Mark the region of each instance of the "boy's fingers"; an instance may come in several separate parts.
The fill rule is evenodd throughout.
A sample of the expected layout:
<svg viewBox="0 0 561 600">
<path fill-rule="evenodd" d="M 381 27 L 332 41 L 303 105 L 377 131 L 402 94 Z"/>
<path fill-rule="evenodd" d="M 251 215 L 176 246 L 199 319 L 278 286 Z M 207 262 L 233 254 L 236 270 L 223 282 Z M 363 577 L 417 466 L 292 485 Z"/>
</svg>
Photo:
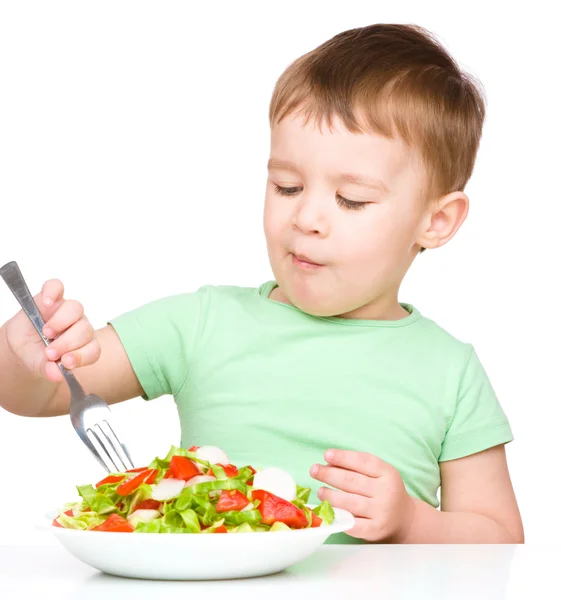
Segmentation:
<svg viewBox="0 0 561 600">
<path fill-rule="evenodd" d="M 59 368 L 56 363 L 51 361 L 45 360 L 43 364 L 42 372 L 43 372 L 45 377 L 50 381 L 55 382 L 60 382 L 63 377 L 61 372 Z"/>
<path fill-rule="evenodd" d="M 94 337 L 94 332 L 93 328 L 85 316 L 83 317 L 53 341 L 49 345 L 45 350 L 46 356 L 51 360 L 57 360 L 66 353 L 82 348 L 91 342 Z"/>
<path fill-rule="evenodd" d="M 63 301 L 64 287 L 61 281 L 55 279 L 45 282 L 40 292 L 34 296 L 34 300 L 44 321 L 47 321 L 57 310 Z"/>
<path fill-rule="evenodd" d="M 371 500 L 363 496 L 349 493 L 338 490 L 322 487 L 318 492 L 318 496 L 321 501 L 327 500 L 334 507 L 344 509 L 351 513 L 356 517 L 371 518 Z"/>
<path fill-rule="evenodd" d="M 56 279 L 52 279 L 44 283 L 41 293 L 41 300 L 43 305 L 49 307 L 54 305 L 58 301 L 62 299 L 64 294 L 64 285 L 60 280 Z"/>
<path fill-rule="evenodd" d="M 93 340 L 78 350 L 73 351 L 63 355 L 61 361 L 66 368 L 70 370 L 80 367 L 87 366 L 97 361 L 101 355 L 101 349 L 98 341 L 94 338 Z"/>
<path fill-rule="evenodd" d="M 44 325 L 43 332 L 46 336 L 52 339 L 59 334 L 65 331 L 80 320 L 84 315 L 84 308 L 80 302 L 73 300 L 66 300 Z"/>
<path fill-rule="evenodd" d="M 357 472 L 330 466 L 314 465 L 310 471 L 311 476 L 320 481 L 340 490 L 355 494 L 369 497 L 373 497 L 373 479 Z"/>
<path fill-rule="evenodd" d="M 370 453 L 331 449 L 325 453 L 325 460 L 331 465 L 366 475 L 375 478 L 380 477 L 388 472 L 391 466 Z"/>
<path fill-rule="evenodd" d="M 349 536 L 361 539 L 365 539 L 368 540 L 372 533 L 373 523 L 371 519 L 363 518 L 360 517 L 355 519 L 355 524 L 353 528 L 344 532 Z"/>
</svg>

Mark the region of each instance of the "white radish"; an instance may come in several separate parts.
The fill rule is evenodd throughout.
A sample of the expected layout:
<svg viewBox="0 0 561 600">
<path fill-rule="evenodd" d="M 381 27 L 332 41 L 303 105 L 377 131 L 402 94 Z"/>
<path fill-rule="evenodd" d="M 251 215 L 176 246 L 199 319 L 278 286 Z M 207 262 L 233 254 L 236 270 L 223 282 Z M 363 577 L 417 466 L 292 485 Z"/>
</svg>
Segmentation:
<svg viewBox="0 0 561 600">
<path fill-rule="evenodd" d="M 288 501 L 296 500 L 297 490 L 295 481 L 289 473 L 279 468 L 271 467 L 257 472 L 254 476 L 253 488 L 264 490 Z"/>
<path fill-rule="evenodd" d="M 213 465 L 219 464 L 226 465 L 230 464 L 228 457 L 220 448 L 213 446 L 202 446 L 196 451 L 196 455 L 198 459 L 204 460 L 208 462 Z"/>
<path fill-rule="evenodd" d="M 130 514 L 127 519 L 132 525 L 136 527 L 139 522 L 149 522 L 161 516 L 159 511 L 152 509 L 139 509 Z"/>
<path fill-rule="evenodd" d="M 169 500 L 178 496 L 185 486 L 185 481 L 172 478 L 167 479 L 163 479 L 152 489 L 152 499 L 159 501 L 164 501 Z"/>
<path fill-rule="evenodd" d="M 213 481 L 215 481 L 215 477 L 211 475 L 198 475 L 200 476 L 195 476 L 188 480 L 186 484 L 186 487 L 190 487 L 197 484 L 202 483 Z"/>
</svg>

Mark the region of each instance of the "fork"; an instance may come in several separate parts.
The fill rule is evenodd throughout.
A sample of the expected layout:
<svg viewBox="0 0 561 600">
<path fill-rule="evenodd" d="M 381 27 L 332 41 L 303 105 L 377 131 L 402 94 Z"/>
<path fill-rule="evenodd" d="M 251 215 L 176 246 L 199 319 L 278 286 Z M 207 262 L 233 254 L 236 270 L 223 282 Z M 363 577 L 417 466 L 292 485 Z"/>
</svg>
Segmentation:
<svg viewBox="0 0 561 600">
<path fill-rule="evenodd" d="M 122 472 L 135 468 L 125 445 L 119 441 L 112 423 L 113 418 L 108 405 L 102 398 L 94 394 L 87 394 L 71 371 L 67 370 L 59 360 L 57 365 L 70 389 L 71 394 L 70 411 L 70 419 L 75 430 L 82 441 L 107 472 Z M 16 262 L 12 261 L 0 268 L 0 274 L 39 334 L 44 343 L 48 346 L 52 341 L 43 334 L 44 321 Z"/>
</svg>

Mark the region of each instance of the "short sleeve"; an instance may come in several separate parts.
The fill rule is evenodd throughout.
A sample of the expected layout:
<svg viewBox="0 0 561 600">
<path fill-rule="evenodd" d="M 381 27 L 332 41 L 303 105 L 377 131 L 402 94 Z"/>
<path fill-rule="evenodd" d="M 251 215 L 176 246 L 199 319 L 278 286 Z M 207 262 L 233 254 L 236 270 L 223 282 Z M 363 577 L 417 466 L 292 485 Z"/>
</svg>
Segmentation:
<svg viewBox="0 0 561 600">
<path fill-rule="evenodd" d="M 201 318 L 201 292 L 196 292 L 163 298 L 147 304 L 112 319 L 109 323 L 115 330 L 119 337 L 144 392 L 142 397 L 146 400 L 151 400 L 167 394 L 175 395 L 186 381 L 190 367 L 195 356 Z"/>
<path fill-rule="evenodd" d="M 439 460 L 441 462 L 455 459 L 470 455 L 513 440 L 512 432 L 507 418 L 499 402 L 487 375 L 475 351 L 472 347 L 459 387 L 455 412 L 444 439 Z"/>
</svg>

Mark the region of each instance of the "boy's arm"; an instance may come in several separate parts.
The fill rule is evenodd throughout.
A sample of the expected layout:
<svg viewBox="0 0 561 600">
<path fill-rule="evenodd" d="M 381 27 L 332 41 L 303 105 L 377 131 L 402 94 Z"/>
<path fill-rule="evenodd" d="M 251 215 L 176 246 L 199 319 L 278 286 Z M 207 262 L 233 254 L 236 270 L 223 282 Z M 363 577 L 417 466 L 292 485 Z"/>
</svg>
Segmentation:
<svg viewBox="0 0 561 600">
<path fill-rule="evenodd" d="M 0 331 L 0 364 L 2 368 L 2 406 L 12 413 L 23 416 L 46 417 L 69 414 L 70 395 L 68 387 L 64 380 L 55 384 L 28 372 L 11 353 L 3 336 L 3 327 Z M 73 370 L 78 380 L 87 393 L 95 393 L 112 405 L 122 401 L 141 396 L 143 391 L 131 365 L 120 339 L 111 325 L 96 331 L 96 337 L 101 347 L 101 357 L 91 365 L 77 368 Z"/>
<path fill-rule="evenodd" d="M 504 445 L 501 444 L 487 450 L 459 459 L 441 462 L 441 511 L 419 500 L 414 499 L 415 511 L 411 527 L 401 542 L 408 543 L 524 543 L 523 525 L 508 470 Z"/>
</svg>

